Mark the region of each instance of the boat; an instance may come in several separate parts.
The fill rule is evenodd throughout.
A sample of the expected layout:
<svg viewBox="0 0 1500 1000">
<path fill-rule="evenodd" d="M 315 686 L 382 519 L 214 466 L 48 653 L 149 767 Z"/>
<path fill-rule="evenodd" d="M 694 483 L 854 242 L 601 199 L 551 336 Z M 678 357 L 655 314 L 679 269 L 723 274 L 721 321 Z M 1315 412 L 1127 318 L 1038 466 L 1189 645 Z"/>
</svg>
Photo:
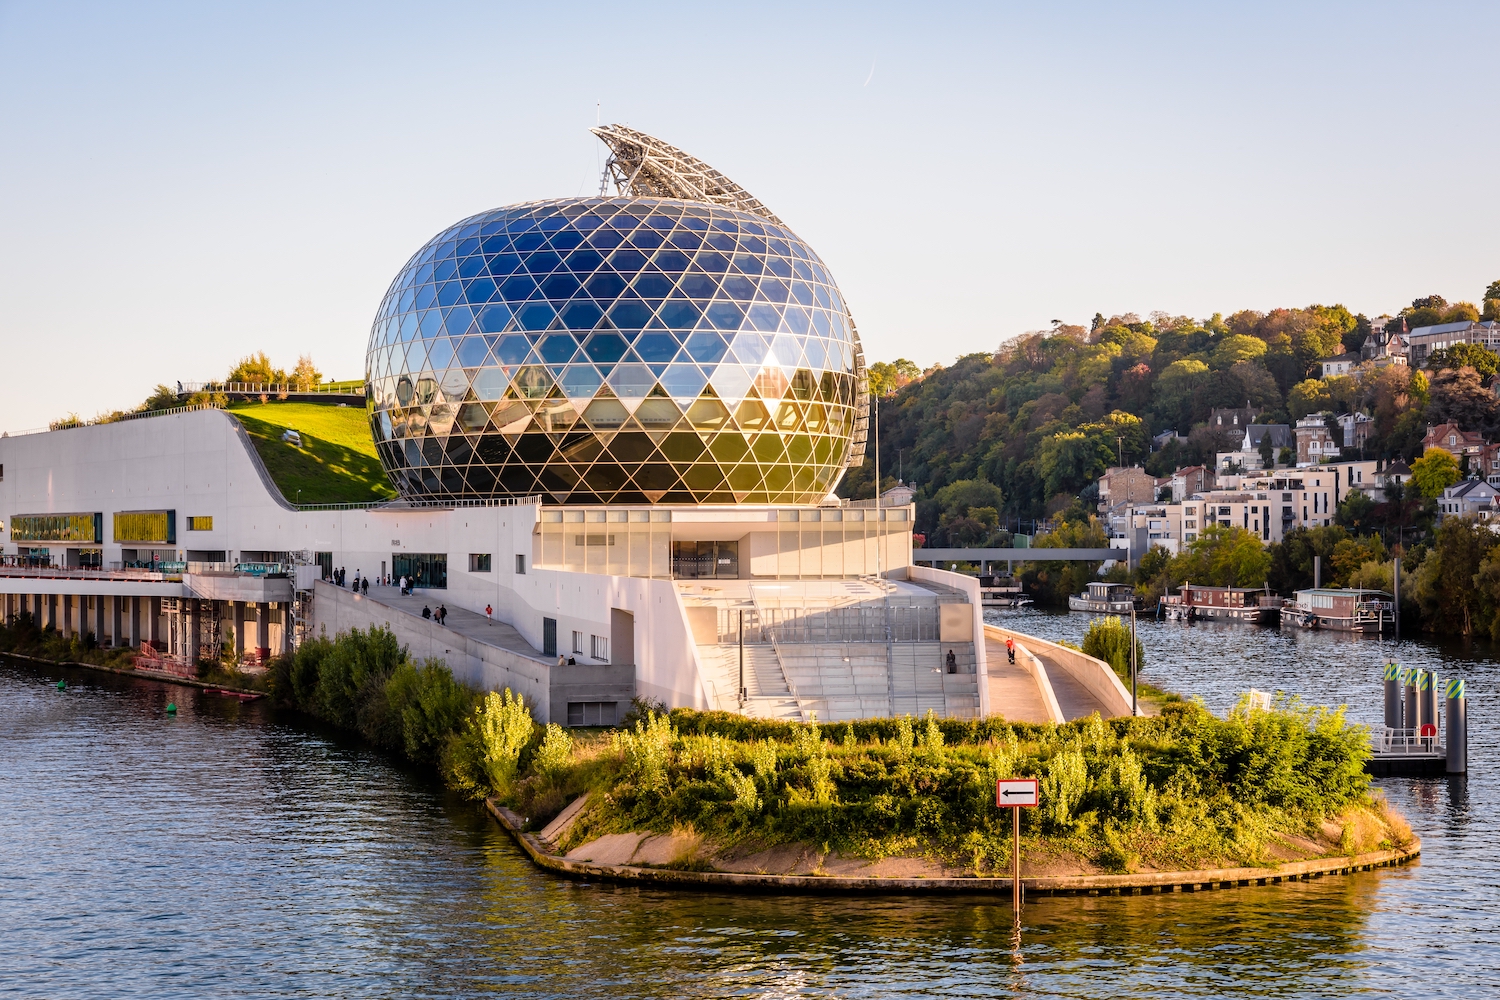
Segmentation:
<svg viewBox="0 0 1500 1000">
<path fill-rule="evenodd" d="M 981 603 L 982 607 L 1005 608 L 1020 608 L 1033 604 L 1032 598 L 1025 594 L 1020 581 L 1010 576 L 981 575 L 979 578 Z"/>
<path fill-rule="evenodd" d="M 1090 582 L 1083 594 L 1070 596 L 1068 600 L 1069 609 L 1073 611 L 1083 611 L 1098 614 L 1128 614 L 1137 607 L 1134 589 L 1132 585 L 1102 582 Z"/>
<path fill-rule="evenodd" d="M 1243 588 L 1185 584 L 1178 595 L 1164 595 L 1160 601 L 1162 616 L 1169 620 L 1219 620 L 1250 623 L 1270 622 L 1281 613 L 1282 599 L 1270 594 L 1268 588 Z"/>
<path fill-rule="evenodd" d="M 1395 607 L 1392 595 L 1384 591 L 1335 587 L 1298 590 L 1295 598 L 1284 601 L 1281 611 L 1281 624 L 1286 627 L 1380 634 L 1395 628 Z"/>
</svg>

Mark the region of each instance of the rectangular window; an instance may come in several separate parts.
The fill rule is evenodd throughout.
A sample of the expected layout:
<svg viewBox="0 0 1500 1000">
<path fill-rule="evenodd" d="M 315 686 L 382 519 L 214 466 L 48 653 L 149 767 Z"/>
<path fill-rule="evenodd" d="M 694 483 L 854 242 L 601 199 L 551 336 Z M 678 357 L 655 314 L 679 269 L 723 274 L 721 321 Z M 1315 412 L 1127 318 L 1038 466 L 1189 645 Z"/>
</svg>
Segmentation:
<svg viewBox="0 0 1500 1000">
<path fill-rule="evenodd" d="M 409 586 L 426 589 L 446 589 L 447 575 L 447 553 L 422 553 L 400 552 L 392 554 L 392 575 L 398 578 L 406 576 Z"/>
<path fill-rule="evenodd" d="M 567 710 L 568 726 L 573 727 L 596 726 L 612 726 L 616 724 L 617 702 L 569 702 Z"/>
<path fill-rule="evenodd" d="M 77 513 L 67 514 L 14 515 L 11 520 L 11 536 L 14 541 L 77 542 L 102 542 L 102 514 Z"/>
<path fill-rule="evenodd" d="M 609 641 L 607 637 L 595 635 L 590 635 L 590 655 L 593 659 L 607 662 Z"/>
<path fill-rule="evenodd" d="M 321 571 L 321 579 L 327 581 L 332 579 L 332 552 L 317 552 L 315 555 L 315 560 Z"/>
<path fill-rule="evenodd" d="M 172 544 L 176 542 L 175 531 L 176 526 L 175 509 L 154 511 L 128 511 L 118 512 L 113 515 L 113 541 L 121 543 L 161 543 Z"/>
<path fill-rule="evenodd" d="M 524 554 L 515 554 L 515 571 L 516 575 L 525 575 L 526 571 L 526 558 Z"/>
<path fill-rule="evenodd" d="M 469 556 L 469 572 L 474 573 L 488 573 L 492 571 L 492 556 L 488 553 L 471 553 Z"/>
<path fill-rule="evenodd" d="M 192 531 L 213 531 L 213 516 L 189 516 L 187 519 L 187 530 Z"/>
<path fill-rule="evenodd" d="M 576 654 L 582 654 L 584 650 L 583 647 L 583 633 L 576 630 L 572 632 L 572 640 L 571 651 Z"/>
</svg>

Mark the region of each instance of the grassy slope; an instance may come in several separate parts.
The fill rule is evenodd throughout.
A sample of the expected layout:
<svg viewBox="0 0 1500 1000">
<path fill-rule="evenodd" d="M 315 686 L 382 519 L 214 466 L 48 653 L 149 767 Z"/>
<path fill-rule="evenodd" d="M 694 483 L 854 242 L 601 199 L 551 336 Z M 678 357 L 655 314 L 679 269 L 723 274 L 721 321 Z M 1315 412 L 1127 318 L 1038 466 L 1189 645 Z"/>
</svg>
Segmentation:
<svg viewBox="0 0 1500 1000">
<path fill-rule="evenodd" d="M 376 453 L 363 408 L 293 402 L 235 403 L 228 408 L 243 423 L 273 480 L 291 503 L 369 502 L 394 496 Z M 281 441 L 281 433 L 289 427 L 301 433 L 302 448 Z"/>
</svg>

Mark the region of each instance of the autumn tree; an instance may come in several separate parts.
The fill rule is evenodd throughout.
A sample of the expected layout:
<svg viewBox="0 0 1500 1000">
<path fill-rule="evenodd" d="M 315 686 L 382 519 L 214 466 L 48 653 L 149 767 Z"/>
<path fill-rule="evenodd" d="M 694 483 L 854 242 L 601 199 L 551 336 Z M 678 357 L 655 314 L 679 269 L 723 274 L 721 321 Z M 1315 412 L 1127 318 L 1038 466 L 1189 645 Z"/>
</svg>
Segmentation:
<svg viewBox="0 0 1500 1000">
<path fill-rule="evenodd" d="M 1422 456 L 1411 463 L 1411 482 L 1422 496 L 1431 499 L 1438 497 L 1446 489 L 1460 480 L 1460 470 L 1458 461 L 1453 454 L 1444 449 L 1433 447 L 1426 450 Z"/>
</svg>

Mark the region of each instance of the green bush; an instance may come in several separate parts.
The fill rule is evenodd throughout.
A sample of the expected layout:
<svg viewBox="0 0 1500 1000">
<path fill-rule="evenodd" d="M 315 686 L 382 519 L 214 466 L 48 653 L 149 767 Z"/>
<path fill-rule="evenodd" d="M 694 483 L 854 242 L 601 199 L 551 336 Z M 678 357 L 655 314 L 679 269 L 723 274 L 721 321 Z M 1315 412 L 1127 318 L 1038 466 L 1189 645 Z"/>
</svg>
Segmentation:
<svg viewBox="0 0 1500 1000">
<path fill-rule="evenodd" d="M 1119 676 L 1128 680 L 1131 666 L 1130 655 L 1131 643 L 1130 628 L 1117 616 L 1108 616 L 1091 621 L 1080 650 L 1087 655 L 1098 658 L 1109 664 Z M 1144 647 L 1138 637 L 1135 642 L 1137 675 L 1145 664 Z"/>
</svg>

